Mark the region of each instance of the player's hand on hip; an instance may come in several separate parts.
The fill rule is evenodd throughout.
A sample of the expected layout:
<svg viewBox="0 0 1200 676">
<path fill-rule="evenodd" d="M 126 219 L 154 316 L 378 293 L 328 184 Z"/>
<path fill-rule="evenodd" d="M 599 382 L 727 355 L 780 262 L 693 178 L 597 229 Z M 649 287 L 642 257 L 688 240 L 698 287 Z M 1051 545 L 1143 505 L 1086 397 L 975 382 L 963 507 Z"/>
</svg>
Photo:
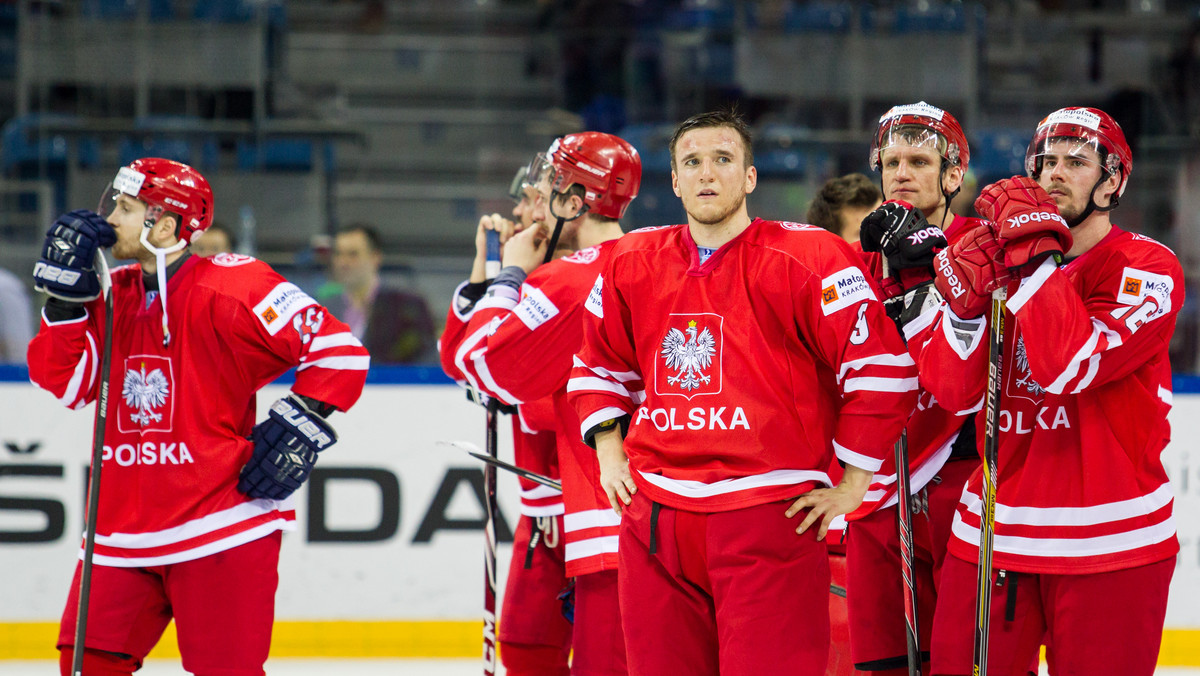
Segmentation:
<svg viewBox="0 0 1200 676">
<path fill-rule="evenodd" d="M 629 506 L 638 489 L 632 477 L 628 459 L 623 449 L 623 442 L 618 432 L 604 437 L 598 434 L 596 440 L 597 455 L 600 472 L 600 483 L 613 509 L 618 515 L 622 514 L 623 506 Z"/>
<path fill-rule="evenodd" d="M 548 242 L 539 227 L 531 227 L 515 234 L 502 245 L 502 267 L 518 266 L 528 274 L 538 267 L 544 259 Z"/>
<path fill-rule="evenodd" d="M 996 224 L 998 238 L 1003 249 L 1005 265 L 1010 269 L 1028 272 L 1035 268 L 1049 255 L 1061 256 L 1070 249 L 1073 241 L 1068 225 L 1060 215 L 1054 199 L 1031 177 L 1016 176 L 995 182 L 985 188 L 975 202 L 976 211 L 984 218 L 992 221 Z"/>
<path fill-rule="evenodd" d="M 870 471 L 847 465 L 842 481 L 837 486 L 830 488 L 816 488 L 802 495 L 791 504 L 784 514 L 790 519 L 805 510 L 809 510 L 796 530 L 796 534 L 803 534 L 814 525 L 819 525 L 817 540 L 823 540 L 834 518 L 852 512 L 861 505 L 873 475 Z"/>
<path fill-rule="evenodd" d="M 271 406 L 268 418 L 255 426 L 251 438 L 254 444 L 252 457 L 242 470 L 238 481 L 238 490 L 253 498 L 281 500 L 289 496 L 306 481 L 317 459 L 317 454 L 335 443 L 337 435 L 321 416 L 314 412 L 298 396 L 290 395 L 277 401 Z"/>
<path fill-rule="evenodd" d="M 996 289 L 1007 284 L 1011 277 L 992 222 L 983 222 L 968 231 L 952 245 L 938 254 L 934 259 L 935 285 L 952 312 L 961 319 L 972 319 L 982 316 L 990 304 L 991 293 Z"/>
<path fill-rule="evenodd" d="M 80 303 L 98 298 L 101 292 L 99 279 L 94 267 L 97 251 L 113 245 L 116 240 L 115 230 L 102 216 L 89 210 L 76 210 L 60 216 L 47 231 L 40 258 L 34 268 L 35 289 L 62 300 Z"/>
</svg>

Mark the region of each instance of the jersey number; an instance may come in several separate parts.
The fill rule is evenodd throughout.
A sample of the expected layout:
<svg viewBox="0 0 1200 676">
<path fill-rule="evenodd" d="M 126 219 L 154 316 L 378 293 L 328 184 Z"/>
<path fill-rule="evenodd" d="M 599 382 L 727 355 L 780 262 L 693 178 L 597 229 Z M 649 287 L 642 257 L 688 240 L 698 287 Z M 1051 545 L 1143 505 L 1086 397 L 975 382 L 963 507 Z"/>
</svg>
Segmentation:
<svg viewBox="0 0 1200 676">
<path fill-rule="evenodd" d="M 849 338 L 851 344 L 860 345 L 864 343 L 869 337 L 869 327 L 865 315 L 867 305 L 865 302 L 859 305 L 858 315 L 854 329 Z"/>
</svg>

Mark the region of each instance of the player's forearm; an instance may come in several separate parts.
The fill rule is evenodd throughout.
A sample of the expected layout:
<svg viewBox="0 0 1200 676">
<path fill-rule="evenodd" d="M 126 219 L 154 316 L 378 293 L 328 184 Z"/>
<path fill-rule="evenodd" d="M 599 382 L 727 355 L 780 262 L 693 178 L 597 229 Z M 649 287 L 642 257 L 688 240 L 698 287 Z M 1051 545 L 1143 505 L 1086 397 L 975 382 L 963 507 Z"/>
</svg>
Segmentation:
<svg viewBox="0 0 1200 676">
<path fill-rule="evenodd" d="M 622 429 L 620 425 L 612 425 L 611 427 L 597 431 L 593 437 L 596 447 L 598 463 L 602 469 L 607 466 L 612 467 L 628 462 L 624 449 Z"/>
</svg>

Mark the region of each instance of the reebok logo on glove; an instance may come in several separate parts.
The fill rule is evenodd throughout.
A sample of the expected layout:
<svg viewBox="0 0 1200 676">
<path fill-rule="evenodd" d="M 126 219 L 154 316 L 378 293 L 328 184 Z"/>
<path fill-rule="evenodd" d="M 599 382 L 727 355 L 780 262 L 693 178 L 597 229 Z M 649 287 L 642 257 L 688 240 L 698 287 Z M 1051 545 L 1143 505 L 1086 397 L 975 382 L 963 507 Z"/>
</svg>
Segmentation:
<svg viewBox="0 0 1200 676">
<path fill-rule="evenodd" d="M 942 230 L 935 226 L 930 226 L 926 228 L 908 235 L 908 239 L 911 245 L 915 246 L 920 244 L 931 237 L 942 236 L 943 234 Z"/>
<path fill-rule="evenodd" d="M 1032 222 L 1037 223 L 1044 221 L 1056 221 L 1060 223 L 1065 227 L 1069 227 L 1065 220 L 1058 213 L 1039 211 L 1038 212 L 1024 213 L 1011 217 L 1006 220 L 1006 228 L 1013 229 L 1020 228 L 1022 224 L 1027 224 Z"/>
<path fill-rule="evenodd" d="M 82 277 L 80 272 L 55 266 L 39 261 L 35 266 L 34 277 L 45 281 L 56 282 L 66 285 L 73 285 Z"/>
<path fill-rule="evenodd" d="M 958 277 L 954 272 L 953 268 L 950 264 L 948 257 L 948 253 L 949 249 L 944 249 L 935 256 L 935 264 L 939 273 L 943 276 L 948 283 L 951 294 L 957 299 L 961 297 L 966 291 Z"/>
<path fill-rule="evenodd" d="M 316 446 L 317 450 L 323 450 L 336 441 L 324 431 L 322 427 L 316 424 L 300 411 L 291 405 L 284 399 L 280 399 L 272 405 L 271 410 L 279 415 Z"/>
</svg>

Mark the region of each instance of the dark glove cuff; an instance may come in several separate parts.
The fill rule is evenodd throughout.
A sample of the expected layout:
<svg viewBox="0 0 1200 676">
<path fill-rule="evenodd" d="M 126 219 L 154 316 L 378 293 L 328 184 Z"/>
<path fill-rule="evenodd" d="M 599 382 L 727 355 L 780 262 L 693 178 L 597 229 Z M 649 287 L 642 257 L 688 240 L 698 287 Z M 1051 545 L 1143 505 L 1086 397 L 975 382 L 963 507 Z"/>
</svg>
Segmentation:
<svg viewBox="0 0 1200 676">
<path fill-rule="evenodd" d="M 474 283 L 469 282 L 462 287 L 459 292 L 459 297 L 466 300 L 468 303 L 473 304 L 482 298 L 486 293 L 489 281 Z"/>
<path fill-rule="evenodd" d="M 323 419 L 327 419 L 332 412 L 338 410 L 336 406 L 303 395 L 295 394 L 294 396 L 300 400 L 308 409 L 319 416 Z"/>
<path fill-rule="evenodd" d="M 86 311 L 83 304 L 64 300 L 54 297 L 48 297 L 44 307 L 44 313 L 47 320 L 52 323 L 75 320 L 86 316 Z"/>
<path fill-rule="evenodd" d="M 494 285 L 508 286 L 519 291 L 527 276 L 526 272 L 518 266 L 510 265 L 502 269 L 492 283 Z"/>
<path fill-rule="evenodd" d="M 610 429 L 615 425 L 619 425 L 621 430 L 622 438 L 626 437 L 631 420 L 631 416 L 626 414 L 619 417 L 601 422 L 588 429 L 584 435 L 584 442 L 590 447 L 596 449 L 595 435 L 600 432 Z"/>
</svg>

